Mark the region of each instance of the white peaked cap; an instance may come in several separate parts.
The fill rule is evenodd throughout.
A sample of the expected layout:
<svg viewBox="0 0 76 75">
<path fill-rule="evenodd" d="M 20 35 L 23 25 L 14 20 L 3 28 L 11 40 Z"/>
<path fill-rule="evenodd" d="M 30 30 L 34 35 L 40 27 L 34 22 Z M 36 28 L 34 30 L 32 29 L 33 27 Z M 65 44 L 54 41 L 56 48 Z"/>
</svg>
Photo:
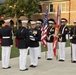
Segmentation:
<svg viewBox="0 0 76 75">
<path fill-rule="evenodd" d="M 75 20 L 72 22 L 76 22 L 76 20 Z"/>
<path fill-rule="evenodd" d="M 48 21 L 48 23 L 53 23 L 51 24 L 55 23 L 52 21 Z"/>
<path fill-rule="evenodd" d="M 31 21 L 31 24 L 36 24 L 36 22 L 35 21 Z"/>
<path fill-rule="evenodd" d="M 65 22 L 67 20 L 62 20 L 60 21 Z"/>
<path fill-rule="evenodd" d="M 36 21 L 36 23 L 43 23 L 40 21 Z"/>
<path fill-rule="evenodd" d="M 20 22 L 24 23 L 28 23 L 28 20 L 23 20 Z"/>
<path fill-rule="evenodd" d="M 3 21 L 6 23 L 12 21 L 10 20 L 12 19 L 8 19 Z"/>
</svg>

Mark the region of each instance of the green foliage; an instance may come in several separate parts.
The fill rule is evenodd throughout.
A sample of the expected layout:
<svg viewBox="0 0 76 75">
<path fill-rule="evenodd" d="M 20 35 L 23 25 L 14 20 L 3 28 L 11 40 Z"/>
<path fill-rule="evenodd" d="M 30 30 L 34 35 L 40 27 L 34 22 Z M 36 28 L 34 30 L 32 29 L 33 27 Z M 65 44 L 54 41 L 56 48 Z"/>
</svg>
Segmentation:
<svg viewBox="0 0 76 75">
<path fill-rule="evenodd" d="M 3 10 L 5 10 L 5 6 L 4 5 L 0 5 L 0 16 L 4 15 L 5 14 Z"/>
<path fill-rule="evenodd" d="M 29 19 L 31 16 L 32 15 L 38 12 L 39 10 L 38 4 L 39 0 L 26 0 L 26 15 Z"/>
<path fill-rule="evenodd" d="M 6 16 L 9 16 L 14 17 L 16 15 L 17 18 L 19 18 L 19 17 L 24 15 L 25 13 L 25 0 L 20 1 L 22 0 L 6 0 L 4 4 L 6 7 L 6 9 L 4 11 Z"/>
<path fill-rule="evenodd" d="M 0 15 L 4 15 L 3 14 L 7 16 L 14 17 L 15 15 L 18 19 L 20 16 L 24 16 L 25 15 L 29 18 L 34 14 L 38 12 L 39 11 L 38 4 L 39 0 L 6 0 L 4 4 L 0 6 Z"/>
</svg>

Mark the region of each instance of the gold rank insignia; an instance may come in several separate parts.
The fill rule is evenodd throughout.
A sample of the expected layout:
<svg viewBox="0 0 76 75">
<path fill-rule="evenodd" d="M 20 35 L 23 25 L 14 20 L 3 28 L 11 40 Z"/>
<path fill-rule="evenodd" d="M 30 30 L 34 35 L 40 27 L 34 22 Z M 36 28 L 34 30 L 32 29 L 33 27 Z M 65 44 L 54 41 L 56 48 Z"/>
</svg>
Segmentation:
<svg viewBox="0 0 76 75">
<path fill-rule="evenodd" d="M 37 31 L 34 30 L 33 32 L 34 36 L 37 34 Z"/>
</svg>

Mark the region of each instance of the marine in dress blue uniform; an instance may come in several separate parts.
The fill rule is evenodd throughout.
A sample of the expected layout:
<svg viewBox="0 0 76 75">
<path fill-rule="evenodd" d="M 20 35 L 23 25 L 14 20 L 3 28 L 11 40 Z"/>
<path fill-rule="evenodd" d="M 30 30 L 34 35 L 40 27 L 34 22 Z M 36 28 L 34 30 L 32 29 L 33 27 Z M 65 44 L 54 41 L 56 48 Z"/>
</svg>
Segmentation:
<svg viewBox="0 0 76 75">
<path fill-rule="evenodd" d="M 66 39 L 66 35 L 69 31 L 69 30 L 66 25 L 67 21 L 65 18 L 62 18 L 61 21 L 61 25 L 59 31 L 59 36 L 58 40 L 59 46 L 59 61 L 64 61 L 65 59 L 65 47 Z"/>
<path fill-rule="evenodd" d="M 29 31 L 30 44 L 30 67 L 34 67 L 32 68 L 37 67 L 38 63 L 38 57 L 39 45 L 40 36 L 41 36 L 39 31 L 36 27 L 36 22 L 35 21 L 31 21 L 31 29 Z"/>
<path fill-rule="evenodd" d="M 53 54 L 53 42 L 55 29 L 53 25 L 55 24 L 55 22 L 51 20 L 49 20 L 48 23 L 47 36 L 47 50 L 48 48 L 47 55 L 47 60 L 52 60 L 54 55 Z"/>
<path fill-rule="evenodd" d="M 2 27 L 0 33 L 1 33 L 2 41 L 1 45 L 2 47 L 2 68 L 5 69 L 11 68 L 9 65 L 10 54 L 11 50 L 11 40 L 12 34 L 11 36 L 12 32 L 11 33 L 12 29 L 10 26 L 10 19 L 7 20 L 4 20 L 5 24 L 6 25 Z"/>
<path fill-rule="evenodd" d="M 72 63 L 76 63 L 76 20 L 74 20 L 74 26 L 71 28 L 70 33 L 70 39 L 72 48 L 71 52 L 72 50 L 71 54 L 72 52 Z"/>
<path fill-rule="evenodd" d="M 42 27 L 42 21 L 41 20 L 38 20 L 36 21 L 37 29 L 40 31 L 40 35 L 41 35 L 41 27 Z M 40 59 L 41 58 L 41 38 L 40 38 L 40 41 L 39 41 L 39 51 L 38 51 L 39 55 L 38 55 L 38 59 Z M 42 37 L 40 36 L 40 37 Z"/>
<path fill-rule="evenodd" d="M 19 57 L 19 67 L 20 71 L 25 71 L 29 69 L 27 68 L 26 67 L 26 61 L 28 52 L 29 40 L 29 33 L 27 27 L 28 20 L 23 20 L 21 21 L 22 23 L 22 27 L 17 30 L 16 35 L 16 39 L 18 39 L 18 43 L 19 53 L 20 54 Z"/>
</svg>

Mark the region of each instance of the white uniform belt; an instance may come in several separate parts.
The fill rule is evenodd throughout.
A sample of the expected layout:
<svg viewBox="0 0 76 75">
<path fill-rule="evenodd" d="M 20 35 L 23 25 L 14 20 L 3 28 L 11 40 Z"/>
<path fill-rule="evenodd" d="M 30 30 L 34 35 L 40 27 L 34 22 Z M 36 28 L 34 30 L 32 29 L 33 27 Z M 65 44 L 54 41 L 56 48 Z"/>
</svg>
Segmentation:
<svg viewBox="0 0 76 75">
<path fill-rule="evenodd" d="M 7 39 L 11 37 L 7 36 L 6 37 L 2 37 L 2 38 Z"/>
</svg>

